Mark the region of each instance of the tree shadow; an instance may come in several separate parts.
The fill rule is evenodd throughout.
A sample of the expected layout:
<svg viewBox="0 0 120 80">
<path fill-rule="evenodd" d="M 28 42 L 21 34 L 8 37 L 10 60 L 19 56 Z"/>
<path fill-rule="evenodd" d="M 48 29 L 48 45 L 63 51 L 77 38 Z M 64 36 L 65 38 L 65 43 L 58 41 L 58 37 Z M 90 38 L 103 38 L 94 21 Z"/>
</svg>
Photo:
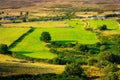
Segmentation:
<svg viewBox="0 0 120 80">
<path fill-rule="evenodd" d="M 19 54 L 26 54 L 33 53 L 31 51 L 12 51 Z"/>
<path fill-rule="evenodd" d="M 63 43 L 61 44 L 67 43 L 76 42 L 78 41 L 72 40 L 61 40 L 59 41 L 52 41 L 54 42 Z"/>
</svg>

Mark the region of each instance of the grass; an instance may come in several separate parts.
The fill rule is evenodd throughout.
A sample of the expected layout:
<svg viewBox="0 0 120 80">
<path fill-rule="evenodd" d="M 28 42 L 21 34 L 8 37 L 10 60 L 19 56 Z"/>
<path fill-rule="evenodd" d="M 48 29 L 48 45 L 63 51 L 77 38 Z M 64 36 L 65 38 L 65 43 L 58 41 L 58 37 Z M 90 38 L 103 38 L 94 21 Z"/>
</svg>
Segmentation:
<svg viewBox="0 0 120 80">
<path fill-rule="evenodd" d="M 107 25 L 108 29 L 118 29 L 118 27 L 119 23 L 117 21 L 113 20 L 88 20 L 89 24 L 89 27 L 96 28 L 103 25 Z"/>
<path fill-rule="evenodd" d="M 59 74 L 63 72 L 64 70 L 64 66 L 60 65 L 56 65 L 41 63 L 0 63 L 0 76 L 16 75 L 23 74 L 31 74 L 35 75 L 38 74 L 53 73 Z"/>
<path fill-rule="evenodd" d="M 22 35 L 28 31 L 30 29 L 28 28 L 0 28 L 0 44 L 7 44 L 8 46 L 14 42 L 16 40 Z"/>
<path fill-rule="evenodd" d="M 103 32 L 104 33 L 109 35 L 110 34 L 119 34 L 120 32 L 119 23 L 117 21 L 113 20 L 88 20 L 89 26 L 89 27 L 96 28 L 103 25 L 107 25 L 108 30 Z"/>
<path fill-rule="evenodd" d="M 14 52 L 21 53 L 19 54 L 24 54 L 24 55 L 36 58 L 46 58 L 50 59 L 55 57 L 58 56 L 54 54 L 49 52 L 48 48 L 46 48 L 44 43 L 39 40 L 41 39 L 39 39 L 42 32 L 47 31 L 51 34 L 52 38 L 52 41 L 64 41 L 62 42 L 66 41 L 70 42 L 77 41 L 80 43 L 85 44 L 93 44 L 97 42 L 98 42 L 98 40 L 95 34 L 87 31 L 82 27 L 84 26 L 82 22 L 82 21 L 75 20 L 73 21 L 68 21 L 66 22 L 74 28 L 69 27 L 71 28 L 41 28 L 35 29 L 32 33 L 28 35 L 19 43 L 13 48 L 11 50 Z"/>
<path fill-rule="evenodd" d="M 33 26 L 31 27 L 44 28 L 52 28 L 59 27 L 57 28 L 62 27 L 68 27 L 69 25 L 65 22 L 67 21 L 43 21 L 39 22 L 32 22 L 18 23 L 14 23 L 10 24 L 12 23 L 8 24 L 2 24 L 2 26 L 7 27 L 30 27 Z"/>
</svg>

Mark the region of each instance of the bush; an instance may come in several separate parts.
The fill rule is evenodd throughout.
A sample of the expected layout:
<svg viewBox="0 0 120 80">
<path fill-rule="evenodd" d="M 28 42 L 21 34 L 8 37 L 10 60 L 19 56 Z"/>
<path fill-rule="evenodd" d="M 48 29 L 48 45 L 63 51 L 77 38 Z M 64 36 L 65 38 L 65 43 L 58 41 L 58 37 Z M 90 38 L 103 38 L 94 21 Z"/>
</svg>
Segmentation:
<svg viewBox="0 0 120 80">
<path fill-rule="evenodd" d="M 72 76 L 77 76 L 81 77 L 83 73 L 83 69 L 81 68 L 79 63 L 71 63 L 73 64 L 68 64 L 66 65 L 64 73 L 67 75 Z"/>
<path fill-rule="evenodd" d="M 5 44 L 0 44 L 0 53 L 7 54 L 9 53 L 8 48 L 9 47 Z"/>
<path fill-rule="evenodd" d="M 107 30 L 107 26 L 105 25 L 98 27 L 99 30 Z"/>
<path fill-rule="evenodd" d="M 109 48 L 105 45 L 101 45 L 103 46 L 100 46 L 100 51 L 104 51 Z"/>
<path fill-rule="evenodd" d="M 107 66 L 102 69 L 102 71 L 106 74 L 110 73 L 111 72 L 115 72 L 119 70 L 116 64 L 108 64 Z"/>
<path fill-rule="evenodd" d="M 75 46 L 75 48 L 77 51 L 88 52 L 89 48 L 86 46 L 88 45 L 78 44 Z"/>
<path fill-rule="evenodd" d="M 106 73 L 108 74 L 104 76 L 103 79 L 104 80 L 119 80 L 117 75 L 115 73 L 111 72 L 112 73 Z"/>
<path fill-rule="evenodd" d="M 88 65 L 91 65 L 92 66 L 98 62 L 97 59 L 93 58 L 89 58 L 91 59 L 88 59 Z"/>
<path fill-rule="evenodd" d="M 106 60 L 112 62 L 116 61 L 114 59 L 114 54 L 110 53 L 112 52 L 107 51 L 107 52 L 100 53 L 99 58 L 100 56 L 100 60 L 105 61 Z"/>
<path fill-rule="evenodd" d="M 40 40 L 46 42 L 50 42 L 51 41 L 51 37 L 49 32 L 43 32 L 41 35 Z"/>
</svg>

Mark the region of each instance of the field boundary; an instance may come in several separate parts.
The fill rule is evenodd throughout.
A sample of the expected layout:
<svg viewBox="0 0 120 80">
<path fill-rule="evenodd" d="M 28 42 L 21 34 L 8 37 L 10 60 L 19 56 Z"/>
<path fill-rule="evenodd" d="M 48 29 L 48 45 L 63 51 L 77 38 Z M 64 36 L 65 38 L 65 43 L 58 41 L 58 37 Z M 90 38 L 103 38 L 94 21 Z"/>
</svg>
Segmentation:
<svg viewBox="0 0 120 80">
<path fill-rule="evenodd" d="M 35 30 L 33 29 L 35 28 L 32 28 L 30 29 L 22 35 L 12 43 L 9 45 L 9 48 L 12 48 L 18 44 L 16 43 L 20 43 L 18 42 L 22 41 L 23 38 L 28 35 Z"/>
</svg>

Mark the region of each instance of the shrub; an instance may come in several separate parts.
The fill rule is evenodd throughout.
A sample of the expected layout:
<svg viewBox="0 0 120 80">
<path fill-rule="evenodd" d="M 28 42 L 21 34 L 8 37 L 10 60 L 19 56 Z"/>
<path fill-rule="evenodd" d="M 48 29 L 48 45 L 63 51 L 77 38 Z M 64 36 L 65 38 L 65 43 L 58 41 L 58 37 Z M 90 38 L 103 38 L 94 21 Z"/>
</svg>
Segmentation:
<svg viewBox="0 0 120 80">
<path fill-rule="evenodd" d="M 88 59 L 88 65 L 92 65 L 92 66 L 98 62 L 97 59 L 93 58 L 89 58 L 91 59 Z"/>
<path fill-rule="evenodd" d="M 115 73 L 111 72 L 112 73 L 109 73 L 103 77 L 103 80 L 119 80 L 117 75 Z"/>
<path fill-rule="evenodd" d="M 79 63 L 71 63 L 73 64 L 68 64 L 66 65 L 64 73 L 67 75 L 72 76 L 77 76 L 81 77 L 83 72 L 83 69 L 81 68 Z"/>
<path fill-rule="evenodd" d="M 88 45 L 78 44 L 75 46 L 75 48 L 77 51 L 88 52 L 89 48 L 86 46 Z"/>
<path fill-rule="evenodd" d="M 8 51 L 8 46 L 5 44 L 0 44 L 0 53 L 6 54 L 10 51 Z"/>
<path fill-rule="evenodd" d="M 100 46 L 100 51 L 104 51 L 109 48 L 105 45 L 101 45 L 103 46 Z"/>
<path fill-rule="evenodd" d="M 108 74 L 110 72 L 114 72 L 118 71 L 118 68 L 116 64 L 108 64 L 107 66 L 102 69 L 102 71 L 106 74 Z"/>
<path fill-rule="evenodd" d="M 49 32 L 43 32 L 41 35 L 40 40 L 46 42 L 50 42 L 51 41 L 51 37 Z"/>
<path fill-rule="evenodd" d="M 107 30 L 107 26 L 105 25 L 98 27 L 99 30 Z"/>
<path fill-rule="evenodd" d="M 114 62 L 114 54 L 110 53 L 112 52 L 107 51 L 107 52 L 100 53 L 99 58 L 100 56 L 100 60 L 105 61 L 106 60 L 112 62 Z"/>
</svg>

